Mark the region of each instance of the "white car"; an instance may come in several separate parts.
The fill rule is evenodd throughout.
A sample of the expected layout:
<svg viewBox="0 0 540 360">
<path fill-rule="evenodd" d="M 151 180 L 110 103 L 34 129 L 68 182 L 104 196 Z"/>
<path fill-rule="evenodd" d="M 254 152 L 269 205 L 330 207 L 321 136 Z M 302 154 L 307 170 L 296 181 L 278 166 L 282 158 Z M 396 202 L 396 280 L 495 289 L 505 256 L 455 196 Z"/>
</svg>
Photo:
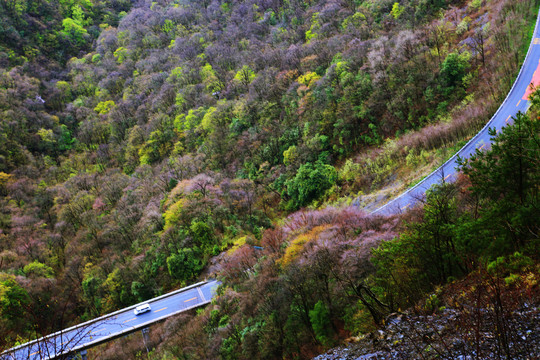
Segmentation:
<svg viewBox="0 0 540 360">
<path fill-rule="evenodd" d="M 134 314 L 137 315 L 150 311 L 151 311 L 151 309 L 150 305 L 147 303 L 136 307 L 134 310 Z"/>
</svg>

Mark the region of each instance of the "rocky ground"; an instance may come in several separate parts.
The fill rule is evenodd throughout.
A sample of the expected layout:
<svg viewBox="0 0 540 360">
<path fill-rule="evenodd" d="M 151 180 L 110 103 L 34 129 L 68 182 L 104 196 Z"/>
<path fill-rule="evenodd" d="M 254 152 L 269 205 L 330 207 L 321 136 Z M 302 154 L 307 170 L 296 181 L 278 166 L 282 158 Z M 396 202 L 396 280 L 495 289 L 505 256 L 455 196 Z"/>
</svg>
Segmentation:
<svg viewBox="0 0 540 360">
<path fill-rule="evenodd" d="M 465 301 L 454 307 L 441 307 L 429 315 L 424 311 L 410 311 L 400 314 L 393 314 L 388 317 L 384 328 L 359 338 L 354 338 L 345 345 L 332 349 L 325 354 L 318 356 L 312 360 L 375 360 L 398 359 L 451 359 L 460 360 L 493 359 L 540 359 L 540 310 L 537 296 L 527 296 L 530 302 L 510 303 L 510 297 L 495 297 L 492 304 L 477 302 L 483 306 L 472 306 Z"/>
</svg>

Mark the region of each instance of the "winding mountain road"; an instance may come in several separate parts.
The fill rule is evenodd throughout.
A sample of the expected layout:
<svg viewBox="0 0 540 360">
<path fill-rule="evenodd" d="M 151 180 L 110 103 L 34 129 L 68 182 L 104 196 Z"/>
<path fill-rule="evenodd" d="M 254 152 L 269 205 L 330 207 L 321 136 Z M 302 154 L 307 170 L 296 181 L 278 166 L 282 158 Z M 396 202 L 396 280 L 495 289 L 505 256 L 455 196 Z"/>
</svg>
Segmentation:
<svg viewBox="0 0 540 360">
<path fill-rule="evenodd" d="M 196 284 L 144 302 L 150 304 L 151 311 L 138 315 L 134 315 L 133 310 L 138 304 L 19 346 L 0 354 L 0 360 L 45 359 L 54 359 L 62 355 L 70 354 L 85 349 L 148 326 L 171 316 L 209 303 L 215 294 L 215 289 L 220 283 L 214 280 Z M 454 180 L 456 175 L 455 162 L 458 155 L 467 158 L 477 150 L 489 148 L 491 141 L 488 129 L 493 127 L 498 130 L 512 122 L 512 117 L 519 111 L 526 112 L 530 104 L 528 97 L 531 91 L 531 83 L 535 86 L 540 85 L 540 52 L 539 13 L 532 40 L 527 55 L 520 72 L 509 94 L 495 114 L 482 130 L 450 159 L 415 186 L 385 205 L 373 211 L 374 214 L 389 215 L 401 212 L 412 206 L 424 196 L 427 189 L 438 182 Z"/>
<path fill-rule="evenodd" d="M 519 112 L 525 113 L 531 104 L 528 98 L 532 90 L 531 84 L 535 87 L 540 85 L 540 37 L 539 26 L 540 12 L 539 12 L 528 52 L 519 74 L 506 98 L 492 118 L 479 133 L 475 136 L 450 159 L 416 185 L 388 203 L 373 211 L 371 214 L 390 215 L 402 212 L 424 198 L 425 193 L 432 185 L 446 181 L 456 180 L 456 157 L 468 158 L 478 150 L 489 149 L 491 142 L 491 138 L 489 134 L 489 128 L 495 128 L 498 132 L 503 127 L 512 123 L 512 118 Z"/>
</svg>

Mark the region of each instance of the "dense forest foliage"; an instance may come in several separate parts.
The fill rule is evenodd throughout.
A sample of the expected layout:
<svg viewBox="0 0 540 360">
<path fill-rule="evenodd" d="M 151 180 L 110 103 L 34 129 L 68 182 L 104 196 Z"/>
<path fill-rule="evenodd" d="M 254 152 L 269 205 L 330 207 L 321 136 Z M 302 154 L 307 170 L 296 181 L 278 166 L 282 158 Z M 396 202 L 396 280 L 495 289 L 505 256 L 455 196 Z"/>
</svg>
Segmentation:
<svg viewBox="0 0 540 360">
<path fill-rule="evenodd" d="M 373 218 L 356 206 L 344 206 L 359 195 L 394 186 L 398 175 L 415 179 L 417 168 L 435 166 L 486 122 L 513 82 L 529 43 L 538 4 L 536 0 L 389 0 L 301 0 L 196 1 L 0 0 L 0 334 L 0 349 L 152 297 L 212 274 L 225 283 L 216 304 L 197 314 L 185 315 L 171 326 L 168 340 L 154 356 L 158 358 L 306 358 L 350 335 L 365 332 L 383 323 L 387 313 L 414 304 L 436 286 L 468 274 L 483 262 L 499 261 L 492 268 L 530 269 L 538 236 L 538 123 L 522 116 L 500 135 L 492 151 L 461 162 L 464 177 L 455 184 L 444 184 L 428 193 L 424 207 L 398 218 Z M 522 165 L 519 179 L 512 177 L 516 164 Z M 516 269 L 510 284 L 520 283 Z"/>
<path fill-rule="evenodd" d="M 473 333 L 479 329 L 478 321 L 494 319 L 496 343 L 493 353 L 502 359 L 529 359 L 538 355 L 538 351 L 526 336 L 519 336 L 526 330 L 508 326 L 513 311 L 527 303 L 532 307 L 540 299 L 538 286 L 540 265 L 538 259 L 539 234 L 540 122 L 519 114 L 515 126 L 506 128 L 496 137 L 492 150 L 478 153 L 469 160 L 462 160 L 460 165 L 463 175 L 456 183 L 444 183 L 429 190 L 424 204 L 405 215 L 390 218 L 373 217 L 353 207 L 338 209 L 332 208 L 298 212 L 286 218 L 283 224 L 265 232 L 261 242 L 264 252 L 246 246 L 230 254 L 222 275 L 227 285 L 213 307 L 169 322 L 160 336 L 163 342 L 150 359 L 252 359 L 311 358 L 349 334 L 364 334 L 382 325 L 386 315 L 417 304 L 417 311 L 432 314 L 443 310 L 445 305 L 462 308 L 460 338 L 474 349 L 487 339 Z M 415 354 L 393 354 L 399 359 L 413 358 L 438 359 L 442 354 L 425 345 L 435 341 L 429 339 L 417 345 L 423 350 Z M 451 299 L 446 305 L 441 298 L 441 286 L 453 282 Z M 480 359 L 492 358 L 485 353 L 471 352 Z M 456 281 L 468 275 L 465 284 Z"/>
</svg>

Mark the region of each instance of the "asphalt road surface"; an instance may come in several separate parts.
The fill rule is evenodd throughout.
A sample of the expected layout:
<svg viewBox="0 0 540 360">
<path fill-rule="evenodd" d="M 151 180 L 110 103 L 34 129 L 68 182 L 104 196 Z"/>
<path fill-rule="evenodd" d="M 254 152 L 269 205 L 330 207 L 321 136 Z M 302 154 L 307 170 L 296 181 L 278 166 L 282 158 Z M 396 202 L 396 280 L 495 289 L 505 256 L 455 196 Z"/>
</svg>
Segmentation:
<svg viewBox="0 0 540 360">
<path fill-rule="evenodd" d="M 455 180 L 456 174 L 456 159 L 458 155 L 463 158 L 468 158 L 478 150 L 490 149 L 491 138 L 488 132 L 489 128 L 495 128 L 498 132 L 503 127 L 512 123 L 512 118 L 519 112 L 525 113 L 528 109 L 530 104 L 528 97 L 532 91 L 531 84 L 535 86 L 540 85 L 540 33 L 537 18 L 537 22 L 527 56 L 522 66 L 520 73 L 507 97 L 490 121 L 486 125 L 483 129 L 450 159 L 416 185 L 399 196 L 373 212 L 373 214 L 390 215 L 402 212 L 424 198 L 425 193 L 432 185 L 446 181 L 451 181 Z"/>
<path fill-rule="evenodd" d="M 54 359 L 56 355 L 77 350 L 81 350 L 106 341 L 110 339 L 145 327 L 172 315 L 209 303 L 214 295 L 219 282 L 214 280 L 172 292 L 145 302 L 151 305 L 151 311 L 137 315 L 132 311 L 138 304 L 63 331 L 48 336 L 37 341 L 31 342 L 10 350 L 2 354 L 0 359 L 5 360 L 16 360 L 28 359 L 32 360 L 43 359 Z"/>
<path fill-rule="evenodd" d="M 133 310 L 138 304 L 109 315 L 51 335 L 39 340 L 14 348 L 0 356 L 0 360 L 15 359 L 53 359 L 56 355 L 76 350 L 81 350 L 115 337 L 139 329 L 177 313 L 208 303 L 214 294 L 215 288 L 220 284 L 216 281 L 210 281 L 188 289 L 184 291 L 178 291 L 147 301 L 151 305 L 152 311 L 135 316 Z M 530 85 L 540 86 L 540 37 L 538 19 L 528 53 L 520 73 L 506 99 L 493 117 L 484 128 L 453 157 L 415 186 L 390 202 L 374 211 L 375 214 L 388 215 L 398 213 L 405 210 L 424 197 L 426 190 L 436 183 L 454 180 L 456 175 L 455 162 L 457 155 L 467 158 L 477 150 L 490 148 L 491 139 L 487 129 L 492 128 L 499 130 L 512 122 L 512 118 L 518 111 L 527 112 L 530 103 L 528 97 L 531 91 Z"/>
</svg>

